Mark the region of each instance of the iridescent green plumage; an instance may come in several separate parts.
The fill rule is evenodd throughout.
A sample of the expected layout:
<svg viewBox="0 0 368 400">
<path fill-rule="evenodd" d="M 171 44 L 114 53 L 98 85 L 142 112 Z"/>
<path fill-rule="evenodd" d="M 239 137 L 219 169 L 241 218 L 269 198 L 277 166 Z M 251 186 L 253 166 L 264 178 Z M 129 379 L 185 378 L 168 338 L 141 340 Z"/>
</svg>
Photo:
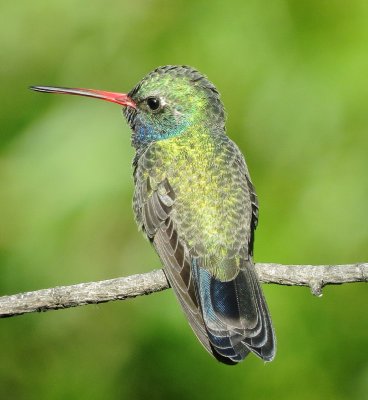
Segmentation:
<svg viewBox="0 0 368 400">
<path fill-rule="evenodd" d="M 190 67 L 167 66 L 159 68 L 145 78 L 129 95 L 137 104 L 137 109 L 127 109 L 126 114 L 133 130 L 133 143 L 137 150 L 134 165 L 135 190 L 134 207 L 137 222 L 153 244 L 163 263 L 169 281 L 180 301 L 194 331 L 207 350 L 220 360 L 229 364 L 241 361 L 251 350 L 268 362 L 274 357 L 275 348 L 273 331 L 266 304 L 257 279 L 252 261 L 253 235 L 257 222 L 258 209 L 256 197 L 244 159 L 238 148 L 225 134 L 225 120 L 223 107 L 216 89 L 208 80 Z M 149 108 L 149 98 L 159 101 L 160 107 L 154 111 Z"/>
<path fill-rule="evenodd" d="M 88 89 L 37 86 L 32 89 L 43 92 L 79 95 L 101 99 L 123 105 L 127 119 L 133 131 L 132 142 L 136 150 L 134 165 L 135 192 L 133 205 L 137 222 L 155 248 L 163 264 L 166 275 L 180 302 L 191 326 L 204 347 L 217 359 L 228 364 L 238 363 L 251 351 L 267 361 L 271 361 L 275 354 L 275 340 L 269 313 L 254 268 L 252 259 L 254 230 L 257 224 L 258 212 L 257 198 L 243 157 L 238 148 L 225 134 L 225 115 L 218 91 L 204 76 L 192 68 L 185 66 L 165 66 L 157 69 L 149 74 L 128 94 Z"/>
</svg>

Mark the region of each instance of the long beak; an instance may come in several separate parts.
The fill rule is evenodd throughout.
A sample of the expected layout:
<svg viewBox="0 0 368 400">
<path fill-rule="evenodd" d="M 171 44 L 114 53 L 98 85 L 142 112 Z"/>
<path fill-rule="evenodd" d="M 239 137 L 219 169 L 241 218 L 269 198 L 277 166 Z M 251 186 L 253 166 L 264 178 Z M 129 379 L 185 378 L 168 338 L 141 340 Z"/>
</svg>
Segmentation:
<svg viewBox="0 0 368 400">
<path fill-rule="evenodd" d="M 136 108 L 136 104 L 127 94 L 104 91 L 99 90 L 76 88 L 50 87 L 43 86 L 31 86 L 30 89 L 35 91 L 48 93 L 65 94 L 76 95 L 96 98 L 115 103 L 128 107 Z"/>
</svg>

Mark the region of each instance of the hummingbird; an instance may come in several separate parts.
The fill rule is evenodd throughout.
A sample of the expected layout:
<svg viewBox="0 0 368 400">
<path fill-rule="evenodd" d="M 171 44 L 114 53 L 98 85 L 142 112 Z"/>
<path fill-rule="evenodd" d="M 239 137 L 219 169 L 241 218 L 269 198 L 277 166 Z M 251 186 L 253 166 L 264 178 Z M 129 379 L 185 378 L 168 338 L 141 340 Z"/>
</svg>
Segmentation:
<svg viewBox="0 0 368 400">
<path fill-rule="evenodd" d="M 154 247 L 162 263 L 165 274 L 178 299 L 192 329 L 204 348 L 219 361 L 230 365 L 237 364 L 252 352 L 265 361 L 273 361 L 276 349 L 276 341 L 268 308 L 254 267 L 253 256 L 254 233 L 258 220 L 258 199 L 244 157 L 235 143 L 227 136 L 225 126 L 225 111 L 218 90 L 205 76 L 192 67 L 181 65 L 168 65 L 157 68 L 144 77 L 128 94 L 88 89 L 39 86 L 30 87 L 35 91 L 92 97 L 123 105 L 123 112 L 132 131 L 131 142 L 136 151 L 133 163 L 135 189 L 133 199 L 133 208 L 137 224 Z"/>
</svg>

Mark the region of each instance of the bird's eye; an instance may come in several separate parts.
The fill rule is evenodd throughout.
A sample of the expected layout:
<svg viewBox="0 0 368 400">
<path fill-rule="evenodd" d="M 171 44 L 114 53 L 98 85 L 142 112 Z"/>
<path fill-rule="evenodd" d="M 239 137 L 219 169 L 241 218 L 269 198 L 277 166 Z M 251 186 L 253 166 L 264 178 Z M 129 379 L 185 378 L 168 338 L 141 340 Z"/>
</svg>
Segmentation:
<svg viewBox="0 0 368 400">
<path fill-rule="evenodd" d="M 158 110 L 161 104 L 159 98 L 155 97 L 148 97 L 146 101 L 149 108 L 153 111 Z"/>
</svg>

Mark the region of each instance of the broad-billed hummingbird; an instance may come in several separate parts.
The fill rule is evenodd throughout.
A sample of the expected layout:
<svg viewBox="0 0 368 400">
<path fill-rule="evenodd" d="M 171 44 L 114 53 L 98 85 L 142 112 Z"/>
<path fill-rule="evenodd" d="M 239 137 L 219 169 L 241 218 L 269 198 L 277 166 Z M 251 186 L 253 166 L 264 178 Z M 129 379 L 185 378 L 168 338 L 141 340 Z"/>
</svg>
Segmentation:
<svg viewBox="0 0 368 400">
<path fill-rule="evenodd" d="M 275 354 L 275 338 L 269 313 L 255 270 L 252 258 L 254 234 L 258 218 L 258 206 L 257 197 L 243 156 L 235 143 L 228 138 L 225 131 L 225 111 L 218 91 L 206 77 L 191 67 L 167 65 L 156 69 L 147 75 L 127 94 L 87 89 L 36 86 L 31 88 L 36 91 L 93 97 L 120 104 L 124 107 L 124 114 L 132 130 L 132 144 L 136 151 L 133 163 L 135 187 L 133 205 L 136 221 L 159 255 L 167 278 L 177 297 L 194 332 L 206 350 L 220 361 L 229 364 L 236 364 L 252 352 L 266 361 L 271 361 Z"/>
</svg>

